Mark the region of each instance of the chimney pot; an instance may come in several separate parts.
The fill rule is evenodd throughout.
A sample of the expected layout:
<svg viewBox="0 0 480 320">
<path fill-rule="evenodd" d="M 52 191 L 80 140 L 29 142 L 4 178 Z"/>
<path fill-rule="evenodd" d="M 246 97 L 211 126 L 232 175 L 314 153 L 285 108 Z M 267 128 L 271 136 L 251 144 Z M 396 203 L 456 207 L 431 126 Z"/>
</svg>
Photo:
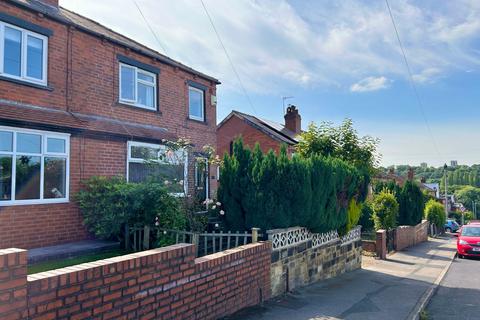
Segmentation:
<svg viewBox="0 0 480 320">
<path fill-rule="evenodd" d="M 301 117 L 296 106 L 290 104 L 287 108 L 286 113 L 284 117 L 285 121 L 285 127 L 296 134 L 300 134 L 301 132 Z"/>
</svg>

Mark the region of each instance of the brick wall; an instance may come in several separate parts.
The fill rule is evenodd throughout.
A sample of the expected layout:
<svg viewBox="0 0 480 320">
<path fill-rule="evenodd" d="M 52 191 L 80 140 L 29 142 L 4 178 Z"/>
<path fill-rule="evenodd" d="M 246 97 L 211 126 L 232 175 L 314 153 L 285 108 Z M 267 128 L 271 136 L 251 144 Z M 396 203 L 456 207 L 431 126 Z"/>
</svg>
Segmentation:
<svg viewBox="0 0 480 320">
<path fill-rule="evenodd" d="M 280 149 L 281 142 L 272 138 L 263 132 L 253 127 L 245 122 L 241 119 L 233 115 L 230 119 L 225 122 L 222 126 L 217 129 L 217 153 L 222 156 L 225 152 L 229 153 L 230 147 L 230 143 L 240 136 L 243 138 L 244 145 L 249 146 L 252 150 L 257 142 L 260 144 L 261 150 L 265 153 L 271 149 L 278 153 Z M 292 151 L 290 147 L 289 151 Z"/>
<path fill-rule="evenodd" d="M 5 249 L 0 251 L 0 319 L 4 320 L 27 319 L 27 303 L 26 299 L 27 293 L 27 253 L 25 250 L 17 249 Z"/>
<path fill-rule="evenodd" d="M 395 233 L 395 249 L 399 251 L 411 246 L 413 246 L 417 244 L 428 240 L 428 229 L 429 223 L 425 220 L 419 224 L 415 226 L 400 226 L 396 228 Z"/>
<path fill-rule="evenodd" d="M 194 245 L 181 244 L 51 271 L 28 276 L 27 303 L 18 306 L 20 310 L 28 304 L 28 319 L 187 319 L 215 319 L 232 313 L 242 308 L 255 305 L 270 297 L 270 271 L 271 245 L 267 242 L 247 245 L 216 254 L 195 259 Z M 25 268 L 26 258 L 14 260 L 5 270 L 10 274 L 19 268 Z M 24 290 L 27 284 L 27 276 L 22 272 L 18 281 L 19 290 Z M 12 292 L 9 286 L 4 286 L 0 281 L 0 297 Z M 0 318 L 4 319 L 11 308 L 0 311 Z"/>
</svg>

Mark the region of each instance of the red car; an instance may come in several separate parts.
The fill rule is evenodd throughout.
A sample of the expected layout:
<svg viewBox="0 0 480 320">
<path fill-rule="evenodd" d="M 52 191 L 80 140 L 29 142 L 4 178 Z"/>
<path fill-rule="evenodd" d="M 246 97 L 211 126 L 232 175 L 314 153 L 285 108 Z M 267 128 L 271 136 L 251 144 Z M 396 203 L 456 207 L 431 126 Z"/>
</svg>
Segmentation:
<svg viewBox="0 0 480 320">
<path fill-rule="evenodd" d="M 457 249 L 458 255 L 461 259 L 465 256 L 480 256 L 480 224 L 470 224 L 462 226 L 462 227 L 456 235 L 458 237 L 457 242 Z"/>
</svg>

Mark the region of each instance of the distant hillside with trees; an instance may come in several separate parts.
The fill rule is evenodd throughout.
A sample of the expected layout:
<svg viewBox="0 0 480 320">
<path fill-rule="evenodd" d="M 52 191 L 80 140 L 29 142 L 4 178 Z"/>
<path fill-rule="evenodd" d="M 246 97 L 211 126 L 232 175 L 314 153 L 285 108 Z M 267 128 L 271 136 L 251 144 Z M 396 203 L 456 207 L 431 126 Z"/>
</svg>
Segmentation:
<svg viewBox="0 0 480 320">
<path fill-rule="evenodd" d="M 471 166 L 462 165 L 455 167 L 447 167 L 448 177 L 448 182 L 449 186 L 452 186 L 452 189 L 456 190 L 455 186 L 467 186 L 480 187 L 480 165 L 476 164 Z M 436 167 L 409 166 L 407 165 L 399 165 L 395 167 L 395 173 L 401 176 L 406 176 L 410 167 L 414 169 L 416 179 L 421 180 L 423 177 L 427 183 L 437 183 L 442 182 L 441 185 L 443 185 L 443 178 L 444 170 L 443 166 L 435 168 Z M 386 174 L 393 166 L 386 168 L 381 168 Z"/>
</svg>

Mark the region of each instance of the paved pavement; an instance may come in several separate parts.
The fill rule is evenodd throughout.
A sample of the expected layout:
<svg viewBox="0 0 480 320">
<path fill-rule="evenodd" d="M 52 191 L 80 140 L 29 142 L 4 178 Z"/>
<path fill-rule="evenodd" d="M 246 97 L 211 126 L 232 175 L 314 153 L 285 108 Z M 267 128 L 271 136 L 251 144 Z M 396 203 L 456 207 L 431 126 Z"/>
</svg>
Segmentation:
<svg viewBox="0 0 480 320">
<path fill-rule="evenodd" d="M 274 299 L 264 304 L 264 306 L 247 309 L 227 319 L 232 320 L 247 320 L 268 319 L 283 320 L 358 319 L 366 320 L 371 319 L 407 319 L 422 296 L 450 262 L 454 255 L 456 249 L 452 238 L 435 239 L 389 256 L 387 261 L 377 260 L 364 256 L 362 269 L 325 281 L 310 285 L 283 297 Z"/>
<path fill-rule="evenodd" d="M 467 258 L 465 259 L 455 259 L 445 277 L 442 281 L 437 291 L 431 300 L 427 308 L 429 319 L 438 320 L 449 319 L 480 319 L 480 258 Z"/>
</svg>

